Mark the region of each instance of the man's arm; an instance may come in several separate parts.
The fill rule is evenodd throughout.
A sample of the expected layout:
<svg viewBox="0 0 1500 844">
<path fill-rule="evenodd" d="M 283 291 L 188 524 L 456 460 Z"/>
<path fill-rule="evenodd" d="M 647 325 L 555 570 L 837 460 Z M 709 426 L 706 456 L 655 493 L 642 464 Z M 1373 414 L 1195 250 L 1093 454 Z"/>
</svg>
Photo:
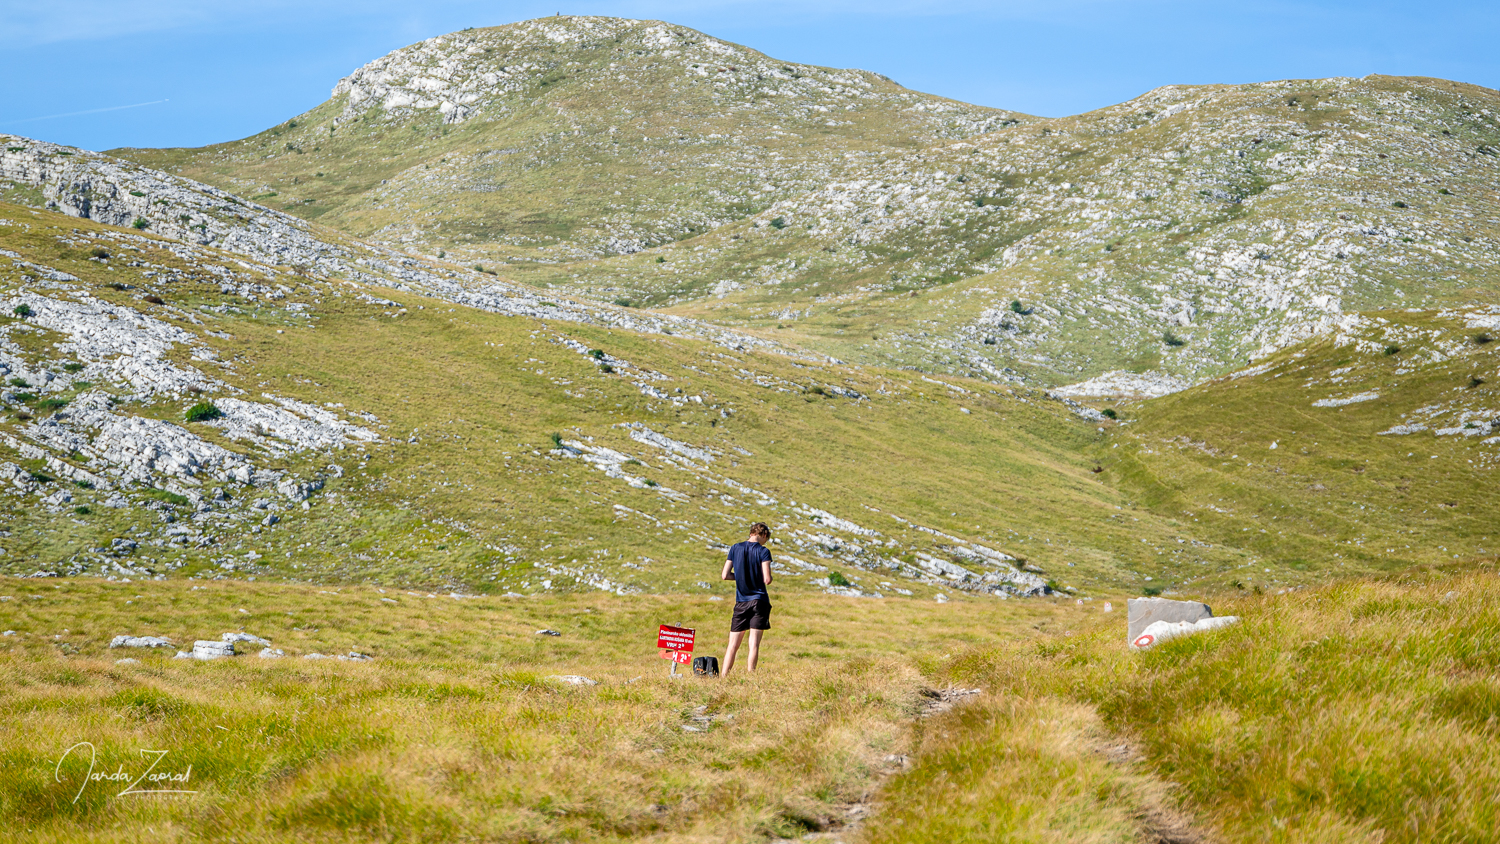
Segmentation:
<svg viewBox="0 0 1500 844">
<path fill-rule="evenodd" d="M 721 575 L 721 580 L 727 581 L 734 580 L 732 560 L 726 559 Z"/>
<path fill-rule="evenodd" d="M 765 559 L 761 564 L 763 576 L 763 582 L 768 585 L 772 583 L 773 579 L 772 575 L 771 558 L 768 553 Z"/>
</svg>

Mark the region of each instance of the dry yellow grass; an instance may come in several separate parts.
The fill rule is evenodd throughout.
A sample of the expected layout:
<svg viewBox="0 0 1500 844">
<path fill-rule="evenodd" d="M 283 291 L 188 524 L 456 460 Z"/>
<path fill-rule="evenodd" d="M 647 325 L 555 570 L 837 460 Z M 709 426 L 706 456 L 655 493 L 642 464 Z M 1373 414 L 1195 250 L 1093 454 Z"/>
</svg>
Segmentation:
<svg viewBox="0 0 1500 844">
<path fill-rule="evenodd" d="M 993 693 L 966 711 L 945 717 L 924 742 L 926 758 L 887 790 L 886 818 L 905 821 L 871 836 L 873 841 L 1132 840 L 1118 824 L 1132 812 L 1143 831 L 1159 827 L 1175 808 L 1149 776 L 1171 783 L 1198 834 L 1227 841 L 1344 842 L 1489 841 L 1500 826 L 1495 795 L 1500 792 L 1500 681 L 1500 595 L 1492 563 L 1456 573 L 1417 570 L 1389 580 L 1350 581 L 1278 596 L 1238 597 L 1212 605 L 1219 614 L 1239 614 L 1245 621 L 1228 629 L 1176 640 L 1139 655 L 1125 651 L 1122 618 L 1083 620 L 1075 635 L 1047 634 L 1019 646 L 976 650 L 955 659 L 945 675 L 956 682 L 984 684 Z M 1132 748 L 1139 765 L 1109 764 L 1096 741 L 1100 727 Z M 987 812 L 933 811 L 925 795 L 940 792 L 955 806 L 973 805 Z"/>
<path fill-rule="evenodd" d="M 360 587 L 339 590 L 246 583 L 50 581 L 0 579 L 0 614 L 17 635 L 0 639 L 0 710 L 7 728 L 0 751 L 0 825 L 17 841 L 450 841 L 752 841 L 836 824 L 877 785 L 888 755 L 908 753 L 920 689 L 957 642 L 992 647 L 1047 627 L 1070 608 L 1045 602 L 866 600 L 800 595 L 780 598 L 760 673 L 723 680 L 669 679 L 653 644 L 656 624 L 681 621 L 700 629 L 701 653 L 719 653 L 729 605 L 699 597 L 570 596 L 462 599 Z M 280 661 L 247 656 L 205 663 L 105 648 L 120 633 L 166 635 L 182 646 L 242 627 L 289 651 Z M 74 802 L 89 766 L 82 749 L 57 766 L 66 749 L 83 740 L 97 747 L 97 771 L 146 771 L 145 749 L 168 751 L 155 770 L 181 773 L 191 764 L 190 795 L 118 796 L 125 784 L 90 782 Z M 310 661 L 298 653 L 373 653 L 374 662 Z M 600 685 L 571 687 L 548 677 L 582 673 Z"/>
</svg>

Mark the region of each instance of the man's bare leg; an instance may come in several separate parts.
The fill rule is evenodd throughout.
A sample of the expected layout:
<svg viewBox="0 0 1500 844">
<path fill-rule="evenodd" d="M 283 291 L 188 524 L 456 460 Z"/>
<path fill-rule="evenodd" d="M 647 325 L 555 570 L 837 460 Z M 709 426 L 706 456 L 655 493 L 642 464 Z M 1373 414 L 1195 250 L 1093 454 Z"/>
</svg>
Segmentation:
<svg viewBox="0 0 1500 844">
<path fill-rule="evenodd" d="M 733 666 L 738 649 L 745 635 L 744 631 L 729 633 L 728 645 L 721 670 L 721 676 L 727 676 Z M 754 643 L 752 646 L 751 671 L 754 667 Z M 759 637 L 755 636 L 752 641 L 758 644 Z"/>
<path fill-rule="evenodd" d="M 765 630 L 758 629 L 751 629 L 749 632 L 749 647 L 747 667 L 749 671 L 753 673 L 756 669 L 758 661 L 758 654 L 760 643 Z"/>
</svg>

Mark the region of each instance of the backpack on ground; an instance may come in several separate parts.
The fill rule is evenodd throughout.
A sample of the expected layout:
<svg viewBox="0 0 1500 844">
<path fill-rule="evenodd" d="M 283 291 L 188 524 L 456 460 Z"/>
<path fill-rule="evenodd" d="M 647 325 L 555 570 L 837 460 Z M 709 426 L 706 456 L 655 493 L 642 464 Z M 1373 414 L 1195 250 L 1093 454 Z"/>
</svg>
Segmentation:
<svg viewBox="0 0 1500 844">
<path fill-rule="evenodd" d="M 717 657 L 694 657 L 692 664 L 692 670 L 694 675 L 715 677 L 719 675 L 719 667 Z"/>
</svg>

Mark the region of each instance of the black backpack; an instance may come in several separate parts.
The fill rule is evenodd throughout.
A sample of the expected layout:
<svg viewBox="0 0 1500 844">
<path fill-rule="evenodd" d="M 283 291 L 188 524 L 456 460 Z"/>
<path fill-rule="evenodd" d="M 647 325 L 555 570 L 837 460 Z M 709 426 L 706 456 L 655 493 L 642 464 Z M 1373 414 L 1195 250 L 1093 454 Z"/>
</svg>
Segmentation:
<svg viewBox="0 0 1500 844">
<path fill-rule="evenodd" d="M 692 670 L 694 675 L 699 676 L 704 676 L 715 677 L 719 675 L 719 669 L 717 657 L 694 657 L 692 664 Z"/>
</svg>

